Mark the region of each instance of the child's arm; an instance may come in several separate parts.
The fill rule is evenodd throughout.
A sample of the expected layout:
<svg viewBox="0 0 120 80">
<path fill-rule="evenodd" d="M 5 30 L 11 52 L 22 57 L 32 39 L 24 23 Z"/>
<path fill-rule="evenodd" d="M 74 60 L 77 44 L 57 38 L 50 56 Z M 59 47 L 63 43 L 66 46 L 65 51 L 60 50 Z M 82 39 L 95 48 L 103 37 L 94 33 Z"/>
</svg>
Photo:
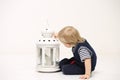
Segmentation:
<svg viewBox="0 0 120 80">
<path fill-rule="evenodd" d="M 82 74 L 80 78 L 83 79 L 89 79 L 91 74 L 91 59 L 85 59 L 85 74 L 83 76 Z"/>
</svg>

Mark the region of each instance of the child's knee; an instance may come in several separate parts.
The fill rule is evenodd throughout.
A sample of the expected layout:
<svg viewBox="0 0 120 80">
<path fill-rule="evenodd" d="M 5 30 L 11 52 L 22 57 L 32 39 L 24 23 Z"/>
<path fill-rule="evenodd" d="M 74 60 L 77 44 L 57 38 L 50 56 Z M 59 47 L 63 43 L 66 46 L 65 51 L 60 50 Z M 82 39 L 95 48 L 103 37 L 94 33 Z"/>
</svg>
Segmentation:
<svg viewBox="0 0 120 80">
<path fill-rule="evenodd" d="M 60 66 L 65 64 L 68 63 L 68 59 L 66 58 L 62 60 L 59 62 L 59 64 Z"/>
</svg>

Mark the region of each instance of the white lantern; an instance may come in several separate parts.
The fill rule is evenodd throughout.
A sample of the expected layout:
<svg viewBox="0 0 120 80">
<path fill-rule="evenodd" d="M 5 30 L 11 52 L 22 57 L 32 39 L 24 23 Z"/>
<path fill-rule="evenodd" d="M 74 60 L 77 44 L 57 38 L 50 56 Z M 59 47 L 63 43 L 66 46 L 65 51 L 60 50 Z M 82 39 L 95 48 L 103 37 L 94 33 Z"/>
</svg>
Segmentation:
<svg viewBox="0 0 120 80">
<path fill-rule="evenodd" d="M 37 71 L 42 72 L 55 72 L 59 71 L 59 65 L 58 67 L 59 59 L 59 44 L 58 40 L 52 37 L 53 33 L 52 31 L 46 28 L 42 31 L 42 36 L 43 36 L 37 43 L 37 49 L 38 53 L 37 60 Z"/>
</svg>

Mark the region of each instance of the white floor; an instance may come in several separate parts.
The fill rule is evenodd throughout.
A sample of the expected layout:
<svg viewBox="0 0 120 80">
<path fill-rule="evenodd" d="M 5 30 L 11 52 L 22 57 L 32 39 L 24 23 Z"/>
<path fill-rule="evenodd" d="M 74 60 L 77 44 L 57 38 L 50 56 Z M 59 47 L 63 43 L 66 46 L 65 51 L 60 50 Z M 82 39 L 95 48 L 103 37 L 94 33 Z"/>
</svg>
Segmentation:
<svg viewBox="0 0 120 80">
<path fill-rule="evenodd" d="M 40 73 L 36 72 L 36 55 L 32 54 L 0 54 L 0 80 L 81 80 L 79 79 L 80 75 L 64 75 L 60 72 L 54 73 Z M 120 68 L 119 70 L 120 66 L 119 61 L 120 60 L 118 56 L 106 55 L 100 55 L 99 53 L 98 62 L 96 69 L 92 75 L 92 77 L 88 80 L 120 80 Z"/>
</svg>

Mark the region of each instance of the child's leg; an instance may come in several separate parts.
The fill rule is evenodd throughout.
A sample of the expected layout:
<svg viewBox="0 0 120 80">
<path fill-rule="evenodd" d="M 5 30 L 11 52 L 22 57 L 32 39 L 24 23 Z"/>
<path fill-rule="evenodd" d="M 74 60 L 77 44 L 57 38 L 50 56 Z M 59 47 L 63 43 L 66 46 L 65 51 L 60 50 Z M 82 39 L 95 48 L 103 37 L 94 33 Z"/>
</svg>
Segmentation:
<svg viewBox="0 0 120 80">
<path fill-rule="evenodd" d="M 73 64 L 66 64 L 68 65 L 64 65 L 62 68 L 62 72 L 67 75 L 72 75 L 81 74 L 85 74 L 85 70 L 78 66 L 79 65 Z"/>
<path fill-rule="evenodd" d="M 62 66 L 68 64 L 69 64 L 69 59 L 66 58 L 64 59 L 59 62 L 59 67 L 61 71 Z"/>
<path fill-rule="evenodd" d="M 70 59 L 65 58 L 59 62 L 59 68 L 61 69 L 63 65 L 70 64 L 72 60 L 73 62 L 74 58 L 75 57 L 71 57 Z"/>
</svg>

